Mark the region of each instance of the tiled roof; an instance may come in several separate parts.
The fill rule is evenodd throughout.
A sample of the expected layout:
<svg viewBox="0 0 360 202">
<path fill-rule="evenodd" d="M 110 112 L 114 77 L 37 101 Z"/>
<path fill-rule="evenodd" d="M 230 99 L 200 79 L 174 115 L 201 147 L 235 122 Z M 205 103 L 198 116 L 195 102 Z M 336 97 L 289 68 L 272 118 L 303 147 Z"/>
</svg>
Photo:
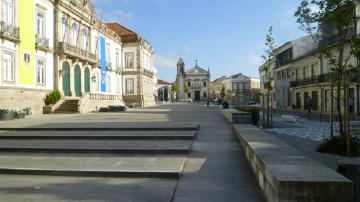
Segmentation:
<svg viewBox="0 0 360 202">
<path fill-rule="evenodd" d="M 208 74 L 209 72 L 205 70 L 198 66 L 196 66 L 191 69 L 187 71 L 186 70 L 186 74 Z"/>
<path fill-rule="evenodd" d="M 121 36 L 121 40 L 123 43 L 130 42 L 138 42 L 140 37 L 139 36 L 137 33 L 117 23 L 106 23 L 107 26 L 114 31 L 119 35 Z"/>
<path fill-rule="evenodd" d="M 168 85 L 171 84 L 167 82 L 162 80 L 159 80 L 156 82 L 160 85 Z"/>
</svg>

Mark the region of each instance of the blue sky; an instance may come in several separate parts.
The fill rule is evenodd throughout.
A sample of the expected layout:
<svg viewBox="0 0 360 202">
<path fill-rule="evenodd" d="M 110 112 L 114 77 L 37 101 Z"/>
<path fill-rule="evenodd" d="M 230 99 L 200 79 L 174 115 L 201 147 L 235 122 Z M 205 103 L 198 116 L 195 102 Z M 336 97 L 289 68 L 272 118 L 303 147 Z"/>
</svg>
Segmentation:
<svg viewBox="0 0 360 202">
<path fill-rule="evenodd" d="M 175 80 L 176 74 L 176 63 L 181 54 L 186 64 L 186 69 L 189 69 L 195 65 L 195 59 L 199 60 L 199 65 L 205 69 L 210 68 L 212 80 L 224 75 L 228 76 L 240 72 L 246 75 L 258 77 L 258 67 L 262 63 L 261 56 L 264 51 L 264 44 L 265 36 L 270 25 L 274 27 L 274 37 L 277 45 L 279 46 L 288 41 L 306 35 L 299 29 L 293 14 L 301 0 L 172 0 L 93 0 L 99 16 L 106 22 L 118 22 L 137 32 L 149 41 L 155 49 L 155 62 L 159 78 L 171 82 Z"/>
</svg>

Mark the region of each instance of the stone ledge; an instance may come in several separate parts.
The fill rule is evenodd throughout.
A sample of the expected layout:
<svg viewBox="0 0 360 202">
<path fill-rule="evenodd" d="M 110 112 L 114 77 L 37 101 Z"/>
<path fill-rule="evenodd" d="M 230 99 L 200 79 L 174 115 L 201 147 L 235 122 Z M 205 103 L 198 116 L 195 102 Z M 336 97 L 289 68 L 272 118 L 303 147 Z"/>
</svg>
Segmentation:
<svg viewBox="0 0 360 202">
<path fill-rule="evenodd" d="M 229 123 L 236 124 L 251 124 L 252 122 L 251 114 L 247 112 L 243 112 L 233 109 L 224 109 L 223 112 L 224 116 L 231 122 Z"/>
<path fill-rule="evenodd" d="M 242 145 L 259 184 L 264 193 L 267 201 L 282 202 L 306 202 L 310 201 L 323 202 L 352 202 L 352 182 L 329 168 L 306 156 L 304 154 L 265 132 L 253 125 L 233 125 L 234 131 L 241 145 Z"/>
</svg>

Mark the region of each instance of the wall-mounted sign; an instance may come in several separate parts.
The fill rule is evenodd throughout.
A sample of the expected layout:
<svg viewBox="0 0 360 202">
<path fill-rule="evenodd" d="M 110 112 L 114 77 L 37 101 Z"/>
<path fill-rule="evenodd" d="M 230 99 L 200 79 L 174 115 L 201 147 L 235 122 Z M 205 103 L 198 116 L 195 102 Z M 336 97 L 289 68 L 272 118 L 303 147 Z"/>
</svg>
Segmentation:
<svg viewBox="0 0 360 202">
<path fill-rule="evenodd" d="M 24 62 L 26 63 L 30 63 L 31 58 L 30 54 L 25 52 L 24 55 Z"/>
</svg>

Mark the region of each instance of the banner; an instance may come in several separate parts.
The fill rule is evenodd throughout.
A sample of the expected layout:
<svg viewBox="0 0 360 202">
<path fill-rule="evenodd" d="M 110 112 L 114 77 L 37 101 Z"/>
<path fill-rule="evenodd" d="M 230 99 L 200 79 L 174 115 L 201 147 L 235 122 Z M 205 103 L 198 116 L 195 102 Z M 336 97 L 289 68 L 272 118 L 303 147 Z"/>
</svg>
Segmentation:
<svg viewBox="0 0 360 202">
<path fill-rule="evenodd" d="M 101 90 L 102 92 L 106 92 L 106 76 L 107 72 L 106 55 L 106 42 L 104 37 L 100 37 L 100 56 L 101 74 Z"/>
<path fill-rule="evenodd" d="M 34 21 L 35 17 L 35 13 L 34 0 L 19 0 L 18 9 L 19 18 L 20 38 L 21 41 L 19 45 L 18 60 L 19 67 L 18 68 L 19 83 L 22 85 L 35 85 L 35 69 L 36 59 L 35 52 L 36 54 L 35 45 L 35 25 Z"/>
</svg>

